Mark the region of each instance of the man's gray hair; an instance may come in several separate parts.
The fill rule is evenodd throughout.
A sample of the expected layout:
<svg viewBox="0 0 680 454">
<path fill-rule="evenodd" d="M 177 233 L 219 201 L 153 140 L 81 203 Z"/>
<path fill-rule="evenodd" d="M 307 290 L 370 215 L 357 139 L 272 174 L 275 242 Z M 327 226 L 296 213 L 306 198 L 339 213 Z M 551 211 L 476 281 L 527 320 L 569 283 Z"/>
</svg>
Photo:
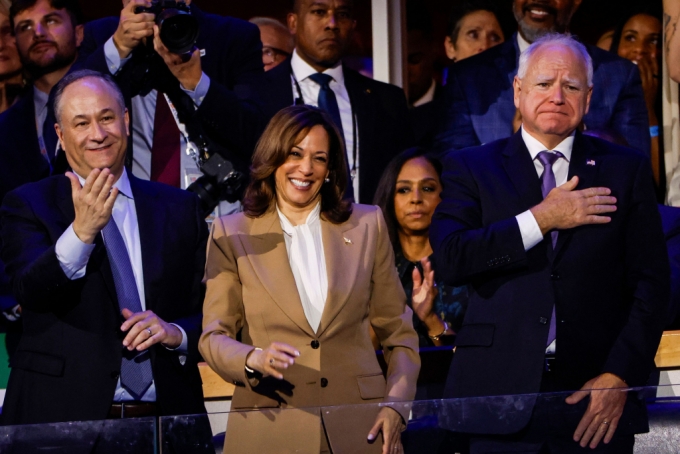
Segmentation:
<svg viewBox="0 0 680 454">
<path fill-rule="evenodd" d="M 115 97 L 121 109 L 121 112 L 124 112 L 126 108 L 125 101 L 122 93 L 115 81 L 110 75 L 91 70 L 79 70 L 67 75 L 58 82 L 54 90 L 54 101 L 53 103 L 55 116 L 58 124 L 62 127 L 62 114 L 63 106 L 62 100 L 65 89 L 72 84 L 87 78 L 94 78 L 99 80 L 108 85 Z"/>
<path fill-rule="evenodd" d="M 550 33 L 541 37 L 537 40 L 521 53 L 519 60 L 519 64 L 517 76 L 521 79 L 525 77 L 531 57 L 541 48 L 547 46 L 559 45 L 568 48 L 573 51 L 576 55 L 580 57 L 586 68 L 587 74 L 587 83 L 588 87 L 593 87 L 593 68 L 592 59 L 585 46 L 568 34 Z"/>
</svg>

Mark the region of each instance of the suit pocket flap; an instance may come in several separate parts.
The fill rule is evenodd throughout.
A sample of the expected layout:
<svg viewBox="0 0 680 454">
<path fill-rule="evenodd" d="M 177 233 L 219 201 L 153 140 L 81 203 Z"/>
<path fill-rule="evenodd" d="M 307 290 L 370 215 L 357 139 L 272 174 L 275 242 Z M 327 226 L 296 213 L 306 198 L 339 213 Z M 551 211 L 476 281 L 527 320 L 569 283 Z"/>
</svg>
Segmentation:
<svg viewBox="0 0 680 454">
<path fill-rule="evenodd" d="M 492 345 L 494 336 L 495 325 L 491 324 L 470 324 L 468 325 L 464 325 L 457 334 L 455 342 L 455 346 L 479 346 L 488 347 Z"/>
<path fill-rule="evenodd" d="M 381 373 L 378 374 L 366 375 L 357 377 L 357 381 L 359 388 L 361 399 L 375 399 L 384 397 L 386 384 L 385 379 Z"/>
<path fill-rule="evenodd" d="M 25 370 L 44 374 L 57 377 L 63 375 L 64 363 L 64 359 L 63 358 L 44 353 L 29 351 L 17 351 L 12 361 L 12 367 Z"/>
</svg>

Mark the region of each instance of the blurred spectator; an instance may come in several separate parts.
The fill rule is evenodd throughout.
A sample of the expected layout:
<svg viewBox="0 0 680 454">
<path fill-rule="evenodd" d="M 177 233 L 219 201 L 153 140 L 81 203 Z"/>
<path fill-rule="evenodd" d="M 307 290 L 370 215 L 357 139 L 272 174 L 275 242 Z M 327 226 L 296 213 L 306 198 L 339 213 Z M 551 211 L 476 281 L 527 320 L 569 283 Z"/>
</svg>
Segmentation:
<svg viewBox="0 0 680 454">
<path fill-rule="evenodd" d="M 435 78 L 436 45 L 434 41 L 432 19 L 422 0 L 408 0 L 407 5 L 407 44 L 408 56 L 407 60 L 408 82 L 408 101 L 411 108 L 409 112 L 415 141 L 420 146 L 427 147 L 431 144 L 436 128 L 437 109 L 438 101 L 442 98 L 443 88 Z"/>
<path fill-rule="evenodd" d="M 62 0 L 58 2 L 49 0 L 14 0 L 10 9 L 10 23 L 16 39 L 16 46 L 25 71 L 31 85 L 26 88 L 17 102 L 0 116 L 0 201 L 10 191 L 26 183 L 36 181 L 48 176 L 55 159 L 57 144 L 54 118 L 48 114 L 48 100 L 51 89 L 69 70 L 77 58 L 77 48 L 82 38 L 81 11 L 77 0 Z M 2 264 L 0 264 L 0 308 L 8 322 L 6 344 L 11 361 L 21 334 L 20 308 L 12 296 Z"/>
<path fill-rule="evenodd" d="M 661 116 L 661 102 L 660 79 L 662 26 L 660 18 L 646 12 L 629 15 L 614 32 L 612 39 L 611 51 L 637 65 L 640 73 L 646 106 L 648 111 L 651 142 L 651 160 L 655 181 L 658 186 L 660 177 L 659 117 Z"/>
<path fill-rule="evenodd" d="M 458 149 L 482 144 L 510 136 L 521 122 L 514 103 L 512 82 L 516 73 L 519 55 L 538 37 L 552 31 L 562 33 L 568 32 L 570 21 L 581 1 L 557 1 L 535 2 L 531 0 L 514 0 L 513 9 L 518 25 L 518 32 L 502 44 L 452 66 L 445 89 L 445 110 L 435 139 L 437 150 L 443 152 L 449 149 Z M 586 46 L 593 60 L 594 72 L 594 87 L 589 111 L 583 118 L 584 128 L 611 129 L 624 137 L 631 146 L 649 154 L 650 144 L 649 125 L 639 73 L 631 63 L 593 46 Z"/>
<path fill-rule="evenodd" d="M 294 104 L 306 104 L 320 107 L 328 112 L 342 132 L 345 143 L 352 183 L 345 195 L 363 203 L 371 203 L 377 184 L 377 176 L 381 175 L 387 162 L 399 152 L 412 145 L 413 139 L 409 121 L 406 99 L 403 90 L 397 87 L 367 78 L 343 64 L 342 59 L 347 54 L 356 25 L 353 0 L 295 0 L 293 12 L 288 14 L 288 26 L 294 36 L 296 47 L 291 57 L 272 70 L 265 73 L 262 83 L 257 86 L 257 92 L 263 102 L 263 107 L 266 118 L 270 119 L 281 109 Z"/>
<path fill-rule="evenodd" d="M 262 57 L 265 71 L 272 69 L 289 57 L 294 49 L 294 43 L 293 38 L 286 26 L 277 20 L 272 18 L 264 17 L 254 17 L 248 21 L 258 26 L 262 43 Z"/>
<path fill-rule="evenodd" d="M 680 83 L 680 34 L 677 29 L 680 18 L 680 3 L 676 0 L 663 0 L 664 18 L 665 29 L 664 46 L 666 50 L 666 58 L 670 76 L 675 82 Z"/>
<path fill-rule="evenodd" d="M 459 61 L 482 52 L 505 41 L 505 37 L 498 17 L 497 4 L 490 0 L 465 0 L 455 3 L 451 12 L 447 29 L 447 34 L 444 44 L 447 57 L 455 62 Z"/>
<path fill-rule="evenodd" d="M 256 103 L 250 101 L 249 85 L 262 75 L 262 51 L 257 27 L 245 21 L 204 12 L 189 0 L 185 1 L 200 30 L 191 54 L 171 53 L 160 39 L 153 13 L 135 13 L 136 8 L 146 4 L 146 0 L 124 0 L 120 17 L 108 17 L 87 24 L 81 52 L 84 67 L 113 75 L 125 95 L 131 114 L 131 135 L 132 149 L 127 158 L 134 175 L 143 179 L 162 182 L 173 186 L 185 188 L 203 175 L 195 161 L 207 156 L 186 145 L 190 141 L 210 149 L 211 155 L 218 154 L 244 170 L 264 125 Z M 204 207 L 214 206 L 214 202 L 225 197 L 223 186 L 214 181 L 212 186 L 217 190 L 200 196 Z M 219 207 L 221 215 L 239 207 L 234 205 L 224 205 Z M 177 117 L 172 111 L 170 104 L 176 109 Z"/>
<path fill-rule="evenodd" d="M 608 51 L 611 49 L 613 37 L 615 30 L 614 28 L 610 28 L 603 33 L 598 39 L 596 46 L 601 49 Z"/>
<path fill-rule="evenodd" d="M 9 0 L 0 0 L 0 114 L 8 109 L 16 100 L 23 86 L 22 67 L 21 63 L 12 32 L 9 17 L 9 9 L 11 4 Z"/>
<path fill-rule="evenodd" d="M 442 164 L 437 160 L 425 154 L 422 148 L 412 148 L 403 152 L 391 160 L 380 180 L 373 203 L 382 209 L 395 254 L 398 273 L 407 296 L 407 303 L 413 310 L 413 324 L 419 336 L 419 347 L 426 347 L 452 344 L 454 334 L 460 328 L 467 305 L 468 286 L 454 287 L 448 286 L 436 275 L 431 257 L 433 253 L 428 234 L 433 213 L 440 201 Z M 423 286 L 429 290 L 427 299 L 414 307 L 411 301 L 411 293 Z"/>
</svg>

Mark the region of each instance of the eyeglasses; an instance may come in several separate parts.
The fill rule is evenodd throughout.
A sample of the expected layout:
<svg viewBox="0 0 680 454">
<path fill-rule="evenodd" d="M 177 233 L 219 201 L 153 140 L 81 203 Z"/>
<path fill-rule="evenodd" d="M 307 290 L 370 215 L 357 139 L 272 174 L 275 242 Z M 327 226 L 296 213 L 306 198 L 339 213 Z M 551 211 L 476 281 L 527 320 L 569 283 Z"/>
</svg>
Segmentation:
<svg viewBox="0 0 680 454">
<path fill-rule="evenodd" d="M 274 62 L 278 60 L 282 60 L 290 56 L 291 54 L 283 50 L 277 48 L 271 47 L 262 47 L 263 63 L 270 63 Z"/>
</svg>

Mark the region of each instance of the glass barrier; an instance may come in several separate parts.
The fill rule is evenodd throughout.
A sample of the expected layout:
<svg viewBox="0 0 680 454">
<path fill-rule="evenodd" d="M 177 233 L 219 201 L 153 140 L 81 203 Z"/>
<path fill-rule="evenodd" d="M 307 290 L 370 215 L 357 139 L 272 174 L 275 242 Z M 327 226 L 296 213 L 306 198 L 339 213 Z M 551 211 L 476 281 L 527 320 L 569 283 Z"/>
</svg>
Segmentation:
<svg viewBox="0 0 680 454">
<path fill-rule="evenodd" d="M 0 426 L 0 453 L 7 454 L 31 454 L 35 453 L 64 454 L 133 454 L 146 453 L 153 454 L 158 452 L 156 444 L 156 418 L 123 419 L 94 421 L 86 421 L 16 426 Z"/>
<path fill-rule="evenodd" d="M 496 444 L 496 436 L 487 434 L 523 434 L 531 444 L 541 444 L 549 437 L 557 437 L 568 442 L 588 406 L 588 398 L 570 406 L 564 401 L 573 392 L 560 392 L 456 399 L 443 399 L 384 404 L 365 404 L 315 408 L 285 409 L 275 408 L 247 411 L 214 412 L 208 415 L 214 436 L 213 445 L 216 453 L 233 454 L 271 452 L 317 452 L 326 442 L 334 454 L 380 453 L 381 436 L 373 443 L 367 442 L 367 436 L 379 412 L 388 405 L 409 418 L 408 426 L 401 436 L 405 454 L 468 453 L 469 445 L 490 439 Z M 630 389 L 616 435 L 635 434 L 635 454 L 675 454 L 680 452 L 680 397 L 656 397 L 672 394 L 670 389 L 661 386 Z M 187 443 L 182 434 L 197 421 L 204 421 L 205 415 L 160 418 L 161 439 L 170 436 Z"/>
<path fill-rule="evenodd" d="M 372 444 L 366 440 L 379 412 L 395 410 L 409 421 L 401 436 L 405 454 L 467 453 L 470 444 L 497 440 L 493 434 L 519 434 L 532 443 L 542 443 L 548 437 L 559 437 L 567 442 L 588 406 L 588 398 L 572 406 L 564 402 L 571 392 L 536 394 L 429 400 L 384 404 L 367 404 L 295 409 L 266 408 L 255 411 L 225 411 L 206 414 L 148 418 L 0 427 L 0 453 L 113 454 L 142 453 L 159 454 L 220 454 L 311 452 L 318 453 L 326 444 L 333 454 L 380 453 L 381 435 Z M 635 454 L 668 454 L 680 452 L 680 397 L 657 397 L 671 394 L 664 386 L 630 389 L 617 431 L 618 435 L 635 434 Z"/>
</svg>

